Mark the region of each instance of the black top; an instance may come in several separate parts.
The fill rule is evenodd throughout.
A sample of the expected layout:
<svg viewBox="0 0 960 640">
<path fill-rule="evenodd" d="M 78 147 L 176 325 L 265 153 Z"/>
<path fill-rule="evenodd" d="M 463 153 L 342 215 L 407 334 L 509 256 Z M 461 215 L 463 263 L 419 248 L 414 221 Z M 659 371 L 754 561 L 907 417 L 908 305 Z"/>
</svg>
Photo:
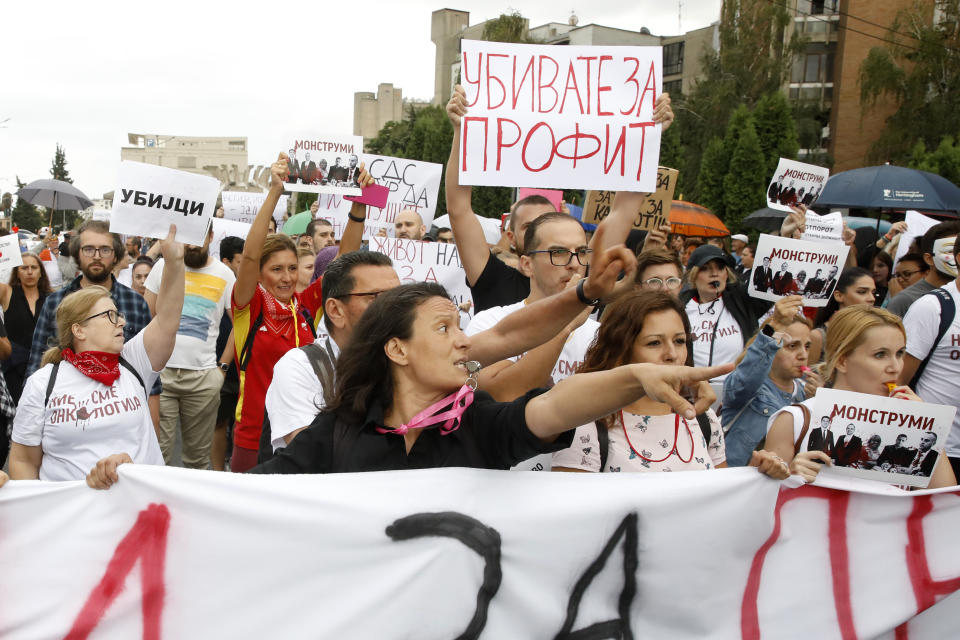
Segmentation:
<svg viewBox="0 0 960 640">
<path fill-rule="evenodd" d="M 404 438 L 398 434 L 379 434 L 374 428 L 383 425 L 383 408 L 378 402 L 373 402 L 361 427 L 340 428 L 340 434 L 349 431 L 338 446 L 337 455 L 340 459 L 334 463 L 333 456 L 337 414 L 323 412 L 285 448 L 278 451 L 272 459 L 252 469 L 249 473 L 282 474 L 375 471 L 454 467 L 505 469 L 539 454 L 558 451 L 571 446 L 574 430 L 563 433 L 552 443 L 544 443 L 528 430 L 525 420 L 525 408 L 528 401 L 547 389 L 535 389 L 509 403 L 496 403 L 487 392 L 476 391 L 473 403 L 464 411 L 460 428 L 445 436 L 435 427 L 424 430 L 407 454 Z"/>
<path fill-rule="evenodd" d="M 34 330 L 36 323 L 36 318 L 43 306 L 46 296 L 40 293 L 35 307 L 36 313 L 31 312 L 30 307 L 21 286 L 12 286 L 9 307 L 4 313 L 5 320 L 9 326 L 9 336 L 12 342 L 29 350 L 32 344 Z"/>
<path fill-rule="evenodd" d="M 474 285 L 470 286 L 475 313 L 494 307 L 511 305 L 528 297 L 530 293 L 529 278 L 506 264 L 490 252 L 486 265 Z"/>
</svg>

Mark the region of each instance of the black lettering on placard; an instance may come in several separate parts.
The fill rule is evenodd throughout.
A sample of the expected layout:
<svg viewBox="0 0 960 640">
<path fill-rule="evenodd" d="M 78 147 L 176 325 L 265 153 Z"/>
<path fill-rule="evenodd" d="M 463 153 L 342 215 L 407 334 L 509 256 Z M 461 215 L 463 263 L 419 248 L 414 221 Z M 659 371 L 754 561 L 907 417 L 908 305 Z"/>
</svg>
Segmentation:
<svg viewBox="0 0 960 640">
<path fill-rule="evenodd" d="M 636 572 L 638 565 L 638 515 L 632 512 L 624 518 L 599 555 L 587 568 L 575 585 L 568 602 L 567 616 L 561 629 L 555 636 L 555 640 L 603 640 L 614 638 L 629 640 L 633 638 L 629 617 L 633 600 L 636 594 Z M 624 585 L 619 598 L 617 619 L 595 623 L 585 628 L 574 631 L 572 629 L 577 617 L 581 600 L 593 580 L 603 569 L 607 561 L 622 537 L 623 539 L 623 559 Z"/>
<path fill-rule="evenodd" d="M 147 204 L 147 197 L 146 199 L 147 194 L 142 191 L 136 191 L 134 195 L 134 204 L 138 206 L 143 206 Z"/>
<path fill-rule="evenodd" d="M 496 594 L 502 581 L 501 559 L 501 539 L 499 533 L 494 529 L 473 518 L 457 512 L 440 512 L 438 513 L 421 513 L 398 519 L 386 528 L 386 533 L 393 541 L 403 541 L 421 537 L 449 537 L 457 540 L 481 556 L 485 563 L 482 583 L 477 593 L 477 605 L 472 619 L 456 640 L 477 639 L 485 627 L 490 602 Z M 636 528 L 634 522 L 634 545 L 636 536 Z"/>
<path fill-rule="evenodd" d="M 123 189 L 121 188 L 122 195 L 121 200 L 125 204 L 130 198 L 133 194 L 133 190 Z"/>
</svg>

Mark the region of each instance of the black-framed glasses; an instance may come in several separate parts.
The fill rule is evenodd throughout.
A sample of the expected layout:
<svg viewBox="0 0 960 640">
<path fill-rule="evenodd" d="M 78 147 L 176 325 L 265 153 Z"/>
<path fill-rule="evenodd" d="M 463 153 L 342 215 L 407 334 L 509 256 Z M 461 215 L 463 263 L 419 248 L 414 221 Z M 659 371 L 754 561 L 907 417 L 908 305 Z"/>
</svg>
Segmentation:
<svg viewBox="0 0 960 640">
<path fill-rule="evenodd" d="M 916 270 L 900 270 L 894 274 L 897 279 L 908 279 L 913 275 L 922 271 L 918 269 Z"/>
<path fill-rule="evenodd" d="M 582 247 L 574 251 L 563 248 L 557 248 L 545 250 L 529 251 L 528 255 L 540 253 L 545 253 L 549 254 L 550 261 L 553 266 L 565 267 L 570 264 L 571 260 L 575 257 L 581 266 L 588 266 L 592 249 L 586 247 Z"/>
<path fill-rule="evenodd" d="M 359 292 L 355 292 L 347 293 L 334 297 L 337 298 L 345 298 L 353 296 L 358 297 L 368 297 L 372 300 L 377 298 L 380 295 L 390 290 L 379 290 L 381 291 Z"/>
<path fill-rule="evenodd" d="M 657 277 L 653 277 L 642 281 L 642 284 L 652 289 L 657 290 L 663 289 L 664 287 L 670 290 L 679 288 L 683 281 L 677 277 L 670 277 L 665 280 Z"/>
<path fill-rule="evenodd" d="M 86 318 L 80 322 L 86 322 L 100 316 L 106 316 L 109 322 L 117 326 L 121 320 L 125 321 L 125 315 L 121 312 L 115 309 L 110 309 L 93 315 Z"/>
<path fill-rule="evenodd" d="M 97 254 L 101 257 L 107 258 L 114 255 L 114 248 L 111 246 L 105 246 L 97 247 L 89 245 L 80 247 L 80 250 L 83 256 L 90 258 Z"/>
</svg>

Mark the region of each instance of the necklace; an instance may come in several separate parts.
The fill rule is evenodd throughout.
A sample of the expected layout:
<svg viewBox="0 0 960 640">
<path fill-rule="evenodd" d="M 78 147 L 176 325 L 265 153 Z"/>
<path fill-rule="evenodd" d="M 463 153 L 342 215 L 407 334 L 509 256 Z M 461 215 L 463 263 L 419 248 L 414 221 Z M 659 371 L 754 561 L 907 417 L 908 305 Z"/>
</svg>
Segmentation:
<svg viewBox="0 0 960 640">
<path fill-rule="evenodd" d="M 694 443 L 693 434 L 686 419 L 682 419 L 690 441 L 690 452 L 688 458 L 684 459 L 680 454 L 677 448 L 681 416 L 675 413 L 675 433 L 673 446 L 665 457 L 657 460 L 646 457 L 634 448 L 628 436 L 622 409 L 619 413 L 622 430 L 628 445 L 632 452 L 643 460 L 654 463 L 664 462 L 668 459 L 675 453 L 680 461 L 684 463 L 688 463 L 693 459 L 694 453 Z"/>
</svg>

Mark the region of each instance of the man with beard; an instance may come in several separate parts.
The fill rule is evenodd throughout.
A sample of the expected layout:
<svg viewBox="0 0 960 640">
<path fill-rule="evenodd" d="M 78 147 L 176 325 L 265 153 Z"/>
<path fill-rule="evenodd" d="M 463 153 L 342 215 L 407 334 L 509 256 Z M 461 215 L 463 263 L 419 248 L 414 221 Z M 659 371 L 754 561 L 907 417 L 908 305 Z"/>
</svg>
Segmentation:
<svg viewBox="0 0 960 640">
<path fill-rule="evenodd" d="M 76 257 L 81 273 L 61 289 L 49 295 L 38 315 L 32 341 L 31 351 L 27 371 L 28 377 L 39 368 L 43 354 L 49 346 L 48 339 L 57 340 L 56 310 L 65 296 L 80 289 L 95 285 L 103 286 L 109 290 L 118 310 L 125 315 L 124 337 L 127 341 L 142 330 L 152 318 L 144 298 L 130 288 L 116 281 L 111 272 L 124 250 L 124 246 L 119 237 L 109 232 L 109 224 L 104 221 L 89 220 L 80 226 L 70 245 L 70 255 Z"/>
<path fill-rule="evenodd" d="M 422 240 L 426 232 L 426 228 L 420 215 L 414 209 L 405 209 L 398 214 L 395 221 L 395 234 L 397 238 L 417 240 Z"/>
<path fill-rule="evenodd" d="M 157 434 L 166 464 L 171 465 L 178 421 L 181 429 L 183 465 L 189 468 L 205 469 L 209 468 L 211 446 L 219 405 L 221 388 L 230 363 L 229 353 L 221 357 L 227 362 L 217 362 L 216 347 L 224 311 L 229 308 L 229 301 L 236 278 L 232 270 L 209 255 L 209 245 L 214 234 L 211 227 L 202 246 L 186 245 L 184 252 L 185 278 L 185 296 L 183 310 L 173 352 L 160 376 L 163 388 L 160 398 L 160 420 Z M 163 268 L 161 259 L 146 280 L 146 297 L 151 313 L 156 314 L 156 306 Z"/>
</svg>

